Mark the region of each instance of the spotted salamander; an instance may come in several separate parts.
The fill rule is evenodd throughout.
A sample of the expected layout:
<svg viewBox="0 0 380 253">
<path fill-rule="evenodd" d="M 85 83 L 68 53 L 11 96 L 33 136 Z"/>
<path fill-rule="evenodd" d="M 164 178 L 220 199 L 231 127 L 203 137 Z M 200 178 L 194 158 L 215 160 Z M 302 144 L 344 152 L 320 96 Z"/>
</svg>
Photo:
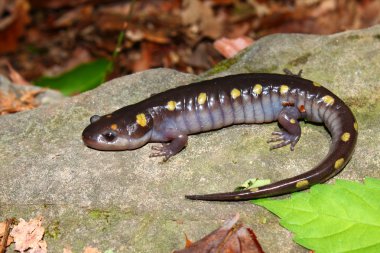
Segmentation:
<svg viewBox="0 0 380 253">
<path fill-rule="evenodd" d="M 284 194 L 308 188 L 312 185 L 323 182 L 340 172 L 349 160 L 353 152 L 358 133 L 358 125 L 353 114 L 347 105 L 338 97 L 318 83 L 293 75 L 252 73 L 234 75 L 208 80 L 179 87 L 154 95 L 138 103 L 126 106 L 110 114 L 102 116 L 95 115 L 90 118 L 91 124 L 84 129 L 82 136 L 84 142 L 87 146 L 99 150 L 127 150 L 139 148 L 149 142 L 159 142 L 164 144 L 157 146 L 152 146 L 153 152 L 150 156 L 157 157 L 162 156 L 166 160 L 178 153 L 186 146 L 189 134 L 198 133 L 221 128 L 235 124 L 264 123 L 278 121 L 281 129 L 272 133 L 272 137 L 267 142 L 274 142 L 270 149 L 274 149 L 289 145 L 292 151 L 301 136 L 301 131 L 299 121 L 304 120 L 317 123 L 324 123 L 331 135 L 332 141 L 328 154 L 317 166 L 306 172 L 291 178 L 282 180 L 260 187 L 236 192 L 218 193 L 203 195 L 188 195 L 187 199 L 217 201 L 228 201 L 247 200 Z"/>
</svg>

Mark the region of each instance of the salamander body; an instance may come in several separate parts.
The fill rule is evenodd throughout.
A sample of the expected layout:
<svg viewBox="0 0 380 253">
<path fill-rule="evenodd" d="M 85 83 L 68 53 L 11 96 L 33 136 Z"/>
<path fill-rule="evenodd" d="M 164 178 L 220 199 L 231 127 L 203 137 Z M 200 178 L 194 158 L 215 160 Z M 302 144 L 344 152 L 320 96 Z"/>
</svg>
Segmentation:
<svg viewBox="0 0 380 253">
<path fill-rule="evenodd" d="M 84 129 L 82 136 L 84 143 L 89 147 L 100 150 L 126 150 L 139 148 L 149 142 L 161 142 L 163 146 L 153 146 L 151 157 L 163 156 L 165 160 L 181 151 L 187 145 L 188 135 L 218 129 L 235 124 L 266 123 L 276 121 L 280 123 L 281 129 L 273 133 L 268 142 L 274 142 L 270 149 L 278 148 L 289 145 L 292 151 L 301 136 L 299 121 L 303 120 L 324 124 L 332 136 L 332 142 L 327 156 L 316 166 L 310 170 L 300 175 L 257 188 L 235 192 L 219 193 L 203 195 L 188 195 L 187 199 L 226 201 L 247 200 L 284 194 L 308 188 L 314 184 L 324 182 L 341 171 L 351 157 L 356 143 L 358 132 L 358 126 L 353 114 L 349 108 L 341 99 L 319 84 L 294 75 L 268 74 L 239 74 L 208 80 L 179 87 L 157 94 L 138 103 L 124 107 L 110 114 L 102 116 L 95 115 L 90 118 L 91 124 Z"/>
</svg>

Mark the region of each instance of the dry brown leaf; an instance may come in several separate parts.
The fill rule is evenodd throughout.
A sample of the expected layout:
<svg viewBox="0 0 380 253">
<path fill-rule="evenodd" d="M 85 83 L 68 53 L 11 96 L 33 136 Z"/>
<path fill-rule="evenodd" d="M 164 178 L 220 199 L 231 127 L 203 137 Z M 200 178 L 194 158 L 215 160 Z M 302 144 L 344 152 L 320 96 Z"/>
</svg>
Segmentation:
<svg viewBox="0 0 380 253">
<path fill-rule="evenodd" d="M 188 253 L 207 252 L 230 253 L 264 253 L 252 230 L 237 222 L 239 218 L 238 213 L 233 218 L 225 222 L 223 226 L 216 230 L 211 233 L 200 240 L 192 244 L 190 244 L 186 236 L 186 248 L 178 251 L 174 251 L 173 253 Z"/>
<path fill-rule="evenodd" d="M 101 251 L 100 251 L 96 248 L 94 248 L 89 246 L 85 248 L 83 252 L 84 253 L 101 253 Z"/>
<path fill-rule="evenodd" d="M 240 38 L 232 39 L 222 38 L 215 41 L 214 44 L 214 48 L 225 57 L 227 58 L 231 58 L 237 54 L 240 51 L 247 47 L 253 43 L 252 39 L 248 37 L 238 37 Z"/>
<path fill-rule="evenodd" d="M 77 6 L 84 3 L 89 2 L 89 0 L 49 0 L 50 1 L 42 0 L 28 0 L 30 1 L 32 6 L 34 7 L 45 8 L 58 9 L 63 7 L 76 6 Z M 103 0 L 103 2 L 109 2 L 113 0 L 111 0 Z"/>
<path fill-rule="evenodd" d="M 39 217 L 32 219 L 27 222 L 21 218 L 19 220 L 19 224 L 13 228 L 10 234 L 14 239 L 15 243 L 15 250 L 17 251 L 24 252 L 28 250 L 29 253 L 47 253 L 47 245 L 45 241 L 43 241 L 43 237 L 45 229 L 42 226 L 42 217 Z"/>
<path fill-rule="evenodd" d="M 5 10 L 10 14 L 9 16 L 5 15 L 3 18 L 0 12 L 0 53 L 8 52 L 16 50 L 18 46 L 18 39 L 23 35 L 25 28 L 26 24 L 30 23 L 29 13 L 28 15 L 29 9 L 29 4 L 27 0 L 18 0 L 14 1 L 6 1 L 5 6 L 1 7 Z"/>
<path fill-rule="evenodd" d="M 13 83 L 21 85 L 32 85 L 22 77 L 22 75 L 17 72 L 7 60 L 6 63 L 6 64 L 8 68 L 9 73 L 9 77 Z"/>
<path fill-rule="evenodd" d="M 66 12 L 60 17 L 56 20 L 54 22 L 54 26 L 58 28 L 69 27 L 73 25 L 74 23 L 78 23 L 83 21 L 90 20 L 91 15 L 93 15 L 94 11 L 94 7 L 90 5 L 83 5 L 85 6 L 80 6 L 72 10 Z"/>
<path fill-rule="evenodd" d="M 6 222 L 1 222 L 0 225 L 0 236 L 1 238 L 4 234 L 6 227 Z"/>
<path fill-rule="evenodd" d="M 69 249 L 65 247 L 63 250 L 63 253 L 72 253 L 71 249 Z"/>
<path fill-rule="evenodd" d="M 7 247 L 12 243 L 13 243 L 13 237 L 9 235 L 11 224 L 12 224 L 14 220 L 12 219 L 8 219 L 4 222 L 0 223 L 0 253 L 4 253 L 5 252 Z"/>
<path fill-rule="evenodd" d="M 214 39 L 218 38 L 222 34 L 223 28 L 223 16 L 217 16 L 215 15 L 210 2 L 203 2 L 199 0 L 184 0 L 183 3 L 183 9 L 181 13 L 182 23 L 184 25 L 190 26 L 190 29 L 194 32 L 200 31 L 204 36 L 209 37 Z"/>
<path fill-rule="evenodd" d="M 8 114 L 33 109 L 37 107 L 38 105 L 37 101 L 35 99 L 36 96 L 41 93 L 45 91 L 47 89 L 39 89 L 41 90 L 27 91 L 23 91 L 21 92 L 21 96 L 15 96 L 17 95 L 13 92 L 9 92 L 8 94 L 3 94 L 0 90 L 0 115 Z"/>
</svg>

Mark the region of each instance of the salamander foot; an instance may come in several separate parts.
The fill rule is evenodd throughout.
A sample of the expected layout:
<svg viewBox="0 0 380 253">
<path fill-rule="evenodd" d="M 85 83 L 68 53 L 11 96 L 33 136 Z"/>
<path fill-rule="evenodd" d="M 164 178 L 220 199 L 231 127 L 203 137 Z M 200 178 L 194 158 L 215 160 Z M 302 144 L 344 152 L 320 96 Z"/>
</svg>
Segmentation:
<svg viewBox="0 0 380 253">
<path fill-rule="evenodd" d="M 170 147 L 170 143 L 164 143 L 160 145 L 155 145 L 150 148 L 155 151 L 148 156 L 151 157 L 164 157 L 163 161 L 167 161 L 170 157 L 174 155 L 174 153 L 171 149 Z"/>
<path fill-rule="evenodd" d="M 283 130 L 279 131 L 276 131 L 272 132 L 273 137 L 268 140 L 267 143 L 280 142 L 276 144 L 270 146 L 270 150 L 276 149 L 279 148 L 286 146 L 290 144 L 290 150 L 294 152 L 294 148 L 298 141 L 300 137 L 301 136 L 295 135 L 289 134 L 289 133 Z"/>
</svg>

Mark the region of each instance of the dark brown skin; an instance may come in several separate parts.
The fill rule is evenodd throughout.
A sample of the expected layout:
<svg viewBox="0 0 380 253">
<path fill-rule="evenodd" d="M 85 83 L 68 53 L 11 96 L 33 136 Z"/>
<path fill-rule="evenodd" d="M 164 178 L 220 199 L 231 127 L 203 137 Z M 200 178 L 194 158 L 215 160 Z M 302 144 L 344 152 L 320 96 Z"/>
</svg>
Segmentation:
<svg viewBox="0 0 380 253">
<path fill-rule="evenodd" d="M 234 124 L 264 123 L 278 121 L 281 127 L 280 131 L 273 132 L 273 136 L 267 141 L 276 143 L 270 149 L 278 148 L 289 145 L 292 151 L 301 136 L 300 120 L 325 124 L 332 137 L 332 141 L 329 153 L 319 164 L 310 170 L 300 175 L 257 188 L 236 192 L 220 193 L 204 195 L 190 195 L 185 198 L 200 200 L 232 201 L 247 200 L 284 194 L 308 188 L 314 184 L 323 182 L 340 172 L 351 158 L 357 139 L 357 123 L 351 111 L 345 103 L 331 92 L 317 83 L 292 75 L 268 74 L 242 74 L 218 78 L 175 88 L 153 96 L 136 104 L 127 106 L 107 115 L 101 117 L 96 115 L 91 118 L 91 123 L 83 132 L 83 141 L 89 147 L 100 150 L 126 150 L 139 148 L 149 142 L 161 142 L 163 146 L 154 146 L 151 157 L 163 156 L 166 160 L 178 153 L 186 146 L 188 135 L 221 128 Z"/>
</svg>

